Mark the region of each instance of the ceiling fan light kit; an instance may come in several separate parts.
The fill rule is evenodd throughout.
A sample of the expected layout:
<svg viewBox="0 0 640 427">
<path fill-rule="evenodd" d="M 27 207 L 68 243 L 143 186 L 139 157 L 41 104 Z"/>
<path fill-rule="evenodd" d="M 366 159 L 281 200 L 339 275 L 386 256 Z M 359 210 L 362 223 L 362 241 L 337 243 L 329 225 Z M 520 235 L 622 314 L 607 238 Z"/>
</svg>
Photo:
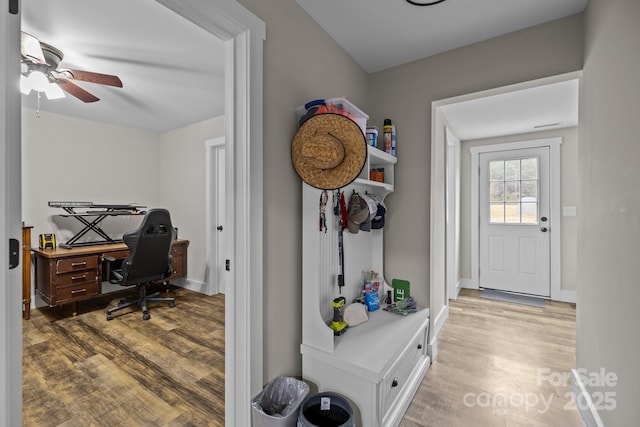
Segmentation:
<svg viewBox="0 0 640 427">
<path fill-rule="evenodd" d="M 20 77 L 20 92 L 27 95 L 33 90 L 37 92 L 44 92 L 48 100 L 63 98 L 66 96 L 58 84 L 51 82 L 47 76 L 43 72 L 36 70 L 27 73 L 27 75 L 23 74 Z"/>
<path fill-rule="evenodd" d="M 26 95 L 33 90 L 39 93 L 45 93 L 48 99 L 57 99 L 65 97 L 65 92 L 86 103 L 98 101 L 100 99 L 71 81 L 73 80 L 122 88 L 122 83 L 118 76 L 73 69 L 57 69 L 64 56 L 62 51 L 49 44 L 40 41 L 35 37 L 22 31 L 21 36 L 21 55 L 22 73 L 20 81 L 20 91 Z"/>
</svg>

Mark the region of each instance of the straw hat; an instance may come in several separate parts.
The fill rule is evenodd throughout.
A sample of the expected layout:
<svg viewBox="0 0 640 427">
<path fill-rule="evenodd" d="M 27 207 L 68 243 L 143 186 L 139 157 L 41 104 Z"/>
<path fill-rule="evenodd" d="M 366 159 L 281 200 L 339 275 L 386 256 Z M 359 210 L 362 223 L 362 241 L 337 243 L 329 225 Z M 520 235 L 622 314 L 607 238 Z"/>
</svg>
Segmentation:
<svg viewBox="0 0 640 427">
<path fill-rule="evenodd" d="M 314 187 L 327 190 L 340 188 L 347 185 L 357 178 L 364 166 L 367 152 L 365 136 L 359 126 L 351 119 L 342 115 L 331 113 L 324 113 L 312 116 L 301 125 L 293 139 L 292 148 L 292 159 L 295 170 L 304 182 Z"/>
</svg>

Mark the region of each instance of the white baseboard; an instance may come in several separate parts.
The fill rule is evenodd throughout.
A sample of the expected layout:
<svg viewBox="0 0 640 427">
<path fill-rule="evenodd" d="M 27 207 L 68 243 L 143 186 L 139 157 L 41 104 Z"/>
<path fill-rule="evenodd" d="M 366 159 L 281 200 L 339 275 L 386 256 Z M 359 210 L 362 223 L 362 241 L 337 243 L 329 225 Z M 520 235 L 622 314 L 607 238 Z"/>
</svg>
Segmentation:
<svg viewBox="0 0 640 427">
<path fill-rule="evenodd" d="M 206 283 L 190 279 L 184 278 L 178 278 L 180 279 L 175 279 L 171 281 L 171 283 L 186 289 L 207 295 L 211 296 L 218 292 L 211 293 L 208 289 L 208 287 Z"/>
<path fill-rule="evenodd" d="M 449 306 L 445 305 L 438 314 L 433 322 L 431 337 L 431 339 L 428 345 L 427 352 L 431 359 L 433 361 L 437 360 L 437 337 L 441 328 L 442 328 L 446 321 L 448 317 L 449 311 Z"/>
<path fill-rule="evenodd" d="M 449 306 L 445 305 L 438 314 L 435 319 L 433 325 L 433 332 L 432 336 L 437 337 L 439 333 L 440 330 L 445 323 L 448 317 L 449 313 Z"/>
<path fill-rule="evenodd" d="M 436 361 L 437 359 L 437 336 L 434 336 L 428 344 L 427 347 L 427 353 L 430 358 L 431 361 Z"/>
<path fill-rule="evenodd" d="M 460 287 L 464 289 L 475 289 L 475 290 L 479 289 L 478 284 L 473 282 L 473 280 L 471 279 L 460 279 Z"/>
<path fill-rule="evenodd" d="M 457 299 L 460 293 L 461 289 L 461 282 L 460 280 L 456 283 L 454 299 Z"/>
<path fill-rule="evenodd" d="M 580 402 L 576 406 L 586 427 L 605 427 L 594 405 L 590 395 L 586 389 L 579 374 L 576 369 L 572 369 L 571 374 L 571 392 L 576 402 Z"/>
<path fill-rule="evenodd" d="M 577 300 L 576 291 L 572 290 L 561 290 L 559 296 L 558 301 L 572 303 L 576 303 Z"/>
</svg>

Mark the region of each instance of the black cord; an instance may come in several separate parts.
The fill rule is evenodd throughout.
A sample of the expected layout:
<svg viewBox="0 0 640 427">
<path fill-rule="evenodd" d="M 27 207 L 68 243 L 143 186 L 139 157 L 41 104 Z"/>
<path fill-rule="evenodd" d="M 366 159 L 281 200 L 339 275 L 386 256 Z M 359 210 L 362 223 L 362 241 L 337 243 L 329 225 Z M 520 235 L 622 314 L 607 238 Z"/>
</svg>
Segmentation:
<svg viewBox="0 0 640 427">
<path fill-rule="evenodd" d="M 438 4 L 443 2 L 446 0 L 440 0 L 424 3 L 425 2 L 420 2 L 409 0 L 405 0 L 409 3 L 416 6 L 429 6 Z"/>
</svg>

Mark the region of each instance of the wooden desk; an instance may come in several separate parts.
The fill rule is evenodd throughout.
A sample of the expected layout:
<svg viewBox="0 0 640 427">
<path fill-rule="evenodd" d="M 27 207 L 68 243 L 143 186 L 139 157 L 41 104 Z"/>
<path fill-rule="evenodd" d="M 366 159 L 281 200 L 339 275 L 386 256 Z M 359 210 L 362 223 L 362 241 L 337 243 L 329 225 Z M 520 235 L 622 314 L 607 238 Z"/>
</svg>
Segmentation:
<svg viewBox="0 0 640 427">
<path fill-rule="evenodd" d="M 30 320 L 31 292 L 31 230 L 33 226 L 22 225 L 22 274 L 23 296 L 22 302 L 23 306 L 23 316 L 25 320 Z"/>
<path fill-rule="evenodd" d="M 115 243 L 80 247 L 68 249 L 58 247 L 54 249 L 32 249 L 35 256 L 35 292 L 51 307 L 98 297 L 102 295 L 102 281 L 109 278 L 103 278 L 103 256 L 108 255 L 118 259 L 123 259 L 129 255 L 128 247 L 123 243 Z M 171 250 L 173 273 L 166 280 L 187 276 L 187 249 L 189 244 L 188 240 L 177 239 L 173 242 Z"/>
</svg>

